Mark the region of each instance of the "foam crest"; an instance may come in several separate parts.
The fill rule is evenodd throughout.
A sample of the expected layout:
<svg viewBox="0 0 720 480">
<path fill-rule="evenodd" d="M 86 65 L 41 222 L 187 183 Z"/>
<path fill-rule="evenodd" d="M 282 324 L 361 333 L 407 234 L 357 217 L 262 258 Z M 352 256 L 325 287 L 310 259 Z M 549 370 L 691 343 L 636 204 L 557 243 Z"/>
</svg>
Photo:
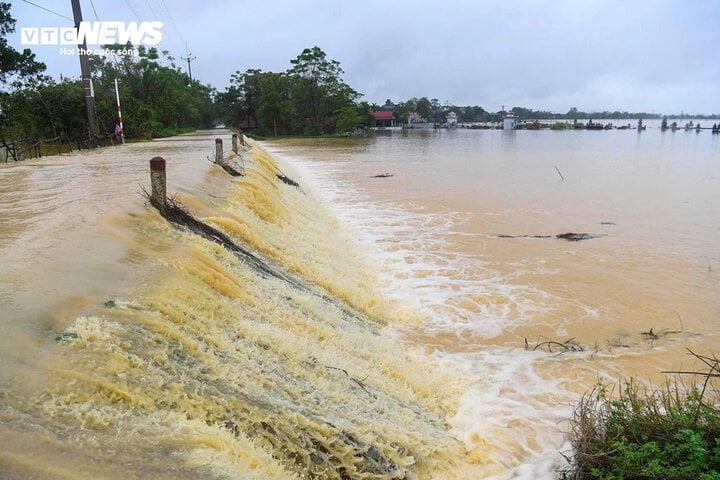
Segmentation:
<svg viewBox="0 0 720 480">
<path fill-rule="evenodd" d="M 327 203 L 332 205 L 342 221 L 341 229 L 364 246 L 363 252 L 372 264 L 380 266 L 379 273 L 385 297 L 396 304 L 394 318 L 400 322 L 392 327 L 403 332 L 403 318 L 413 319 L 412 329 L 417 331 L 418 316 L 412 312 L 422 312 L 422 330 L 429 335 L 455 337 L 461 341 L 465 337 L 470 345 L 477 339 L 490 339 L 514 328 L 529 324 L 538 325 L 538 318 L 549 319 L 559 302 L 546 292 L 527 285 L 512 283 L 512 275 L 501 275 L 479 256 L 458 251 L 456 227 L 468 218 L 466 213 L 449 211 L 441 214 L 428 212 L 413 204 L 380 203 L 343 178 L 341 169 L 335 166 L 296 156 L 289 160 L 302 170 L 306 181 Z M 589 313 L 585 306 L 577 305 L 578 312 Z M 558 323 L 547 324 L 555 329 Z"/>
<path fill-rule="evenodd" d="M 557 478 L 556 468 L 564 462 L 558 451 L 563 448 L 562 427 L 558 423 L 570 414 L 569 403 L 578 396 L 559 382 L 538 373 L 549 360 L 546 354 L 516 349 L 520 339 L 514 338 L 505 348 L 489 341 L 521 326 L 547 321 L 547 327 L 557 331 L 563 324 L 552 317 L 558 301 L 549 294 L 533 287 L 512 282 L 512 276 L 503 276 L 478 256 L 459 251 L 458 240 L 467 241 L 469 237 L 456 233 L 456 226 L 467 219 L 464 212 L 430 213 L 413 204 L 381 203 L 345 178 L 341 167 L 295 156 L 288 160 L 303 171 L 305 181 L 335 209 L 349 235 L 365 245 L 364 252 L 371 262 L 379 266 L 384 296 L 395 304 L 387 332 L 409 347 L 425 353 L 427 362 L 437 365 L 458 381 L 462 391 L 451 422 L 454 432 L 464 442 L 466 451 L 464 467 L 453 473 L 454 478 Z M 584 305 L 578 304 L 571 307 L 584 315 L 593 315 Z"/>
</svg>

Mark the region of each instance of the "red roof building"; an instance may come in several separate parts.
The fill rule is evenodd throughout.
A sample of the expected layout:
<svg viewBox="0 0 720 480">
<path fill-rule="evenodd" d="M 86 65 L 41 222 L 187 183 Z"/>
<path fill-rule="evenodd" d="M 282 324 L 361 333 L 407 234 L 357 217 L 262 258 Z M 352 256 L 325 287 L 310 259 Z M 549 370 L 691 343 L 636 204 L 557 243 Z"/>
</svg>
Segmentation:
<svg viewBox="0 0 720 480">
<path fill-rule="evenodd" d="M 375 120 L 375 126 L 378 128 L 395 127 L 395 119 L 393 114 L 391 111 L 381 110 L 379 111 L 372 111 L 371 113 Z"/>
</svg>

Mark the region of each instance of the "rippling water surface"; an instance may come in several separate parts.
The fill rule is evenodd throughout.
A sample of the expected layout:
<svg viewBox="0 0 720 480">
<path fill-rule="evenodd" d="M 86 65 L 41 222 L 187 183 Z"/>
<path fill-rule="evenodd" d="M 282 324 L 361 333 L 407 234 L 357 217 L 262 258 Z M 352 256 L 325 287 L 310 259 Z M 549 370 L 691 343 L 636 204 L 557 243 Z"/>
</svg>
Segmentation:
<svg viewBox="0 0 720 480">
<path fill-rule="evenodd" d="M 387 131 L 370 140 L 288 141 L 273 143 L 271 149 L 312 173 L 317 185 L 383 270 L 387 294 L 419 308 L 424 314 L 393 323 L 389 329 L 406 344 L 454 367 L 469 384 L 453 421 L 482 474 L 553 477 L 552 460 L 558 461 L 571 402 L 601 378 L 636 377 L 662 384 L 666 378 L 662 371 L 692 366 L 687 350 L 716 353 L 720 324 L 720 137 L 709 132 L 662 132 L 652 128 L 646 131 Z M 552 237 L 567 232 L 592 234 L 597 237 L 574 243 Z M 573 350 L 547 342 L 564 343 L 572 339 Z"/>
</svg>

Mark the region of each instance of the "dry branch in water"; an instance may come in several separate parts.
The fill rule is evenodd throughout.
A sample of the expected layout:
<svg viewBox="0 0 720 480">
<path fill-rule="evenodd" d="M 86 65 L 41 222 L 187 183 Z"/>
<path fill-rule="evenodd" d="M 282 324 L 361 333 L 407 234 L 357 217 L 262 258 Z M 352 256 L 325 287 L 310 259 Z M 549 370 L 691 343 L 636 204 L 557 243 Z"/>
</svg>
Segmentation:
<svg viewBox="0 0 720 480">
<path fill-rule="evenodd" d="M 540 350 L 545 350 L 549 353 L 556 353 L 560 354 L 568 352 L 581 352 L 586 350 L 578 343 L 574 337 L 562 342 L 545 339 L 544 337 L 540 337 L 534 346 L 531 347 L 526 337 L 525 340 L 525 350 L 533 351 Z"/>
</svg>

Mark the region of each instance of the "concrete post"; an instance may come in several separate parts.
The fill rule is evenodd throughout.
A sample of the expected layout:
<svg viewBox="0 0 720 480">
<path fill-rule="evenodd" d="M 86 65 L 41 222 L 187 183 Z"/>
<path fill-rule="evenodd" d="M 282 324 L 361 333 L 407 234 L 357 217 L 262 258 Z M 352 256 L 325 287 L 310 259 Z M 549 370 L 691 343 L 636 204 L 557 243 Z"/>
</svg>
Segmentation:
<svg viewBox="0 0 720 480">
<path fill-rule="evenodd" d="M 162 214 L 165 210 L 166 206 L 166 194 L 167 190 L 166 183 L 166 161 L 161 157 L 155 157 L 150 160 L 151 180 L 151 195 L 150 200 L 152 205 L 154 205 Z"/>
<path fill-rule="evenodd" d="M 238 151 L 238 136 L 237 134 L 233 134 L 232 137 L 232 148 L 233 152 L 237 153 Z"/>
<path fill-rule="evenodd" d="M 222 139 L 216 137 L 215 142 L 215 162 L 219 164 L 223 162 L 223 150 Z"/>
</svg>

